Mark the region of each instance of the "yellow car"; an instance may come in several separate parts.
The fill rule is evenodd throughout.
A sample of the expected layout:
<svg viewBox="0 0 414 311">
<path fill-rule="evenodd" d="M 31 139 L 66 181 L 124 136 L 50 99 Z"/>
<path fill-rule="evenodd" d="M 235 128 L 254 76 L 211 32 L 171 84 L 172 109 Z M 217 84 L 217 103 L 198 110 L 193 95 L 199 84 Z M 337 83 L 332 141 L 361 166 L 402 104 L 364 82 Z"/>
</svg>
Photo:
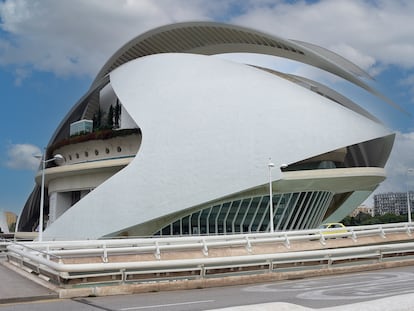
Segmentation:
<svg viewBox="0 0 414 311">
<path fill-rule="evenodd" d="M 319 229 L 323 230 L 322 233 L 323 234 L 338 234 L 347 233 L 347 230 L 345 226 L 341 223 L 326 223 L 319 226 Z M 331 230 L 328 229 L 333 229 Z"/>
</svg>

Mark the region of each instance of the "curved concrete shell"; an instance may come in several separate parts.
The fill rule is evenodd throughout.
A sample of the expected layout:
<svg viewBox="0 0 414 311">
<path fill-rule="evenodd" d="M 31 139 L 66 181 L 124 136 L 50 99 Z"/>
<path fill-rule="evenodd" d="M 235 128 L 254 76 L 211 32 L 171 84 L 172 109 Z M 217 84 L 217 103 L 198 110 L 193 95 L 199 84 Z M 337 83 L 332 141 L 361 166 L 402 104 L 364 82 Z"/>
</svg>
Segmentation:
<svg viewBox="0 0 414 311">
<path fill-rule="evenodd" d="M 206 55 L 228 51 L 254 51 L 292 58 L 330 71 L 370 91 L 356 75 L 365 75 L 360 69 L 337 55 L 315 46 L 274 37 L 243 28 L 213 23 L 188 23 L 162 27 L 138 37 L 123 47 L 104 65 L 88 93 L 74 106 L 54 134 L 47 150 L 49 155 L 60 153 L 67 159 L 63 165 L 47 168 L 45 174 L 49 197 L 48 226 L 42 237 L 46 239 L 73 239 L 98 238 L 106 236 L 216 234 L 270 231 L 269 178 L 273 187 L 274 230 L 315 228 L 324 220 L 339 221 L 365 200 L 385 177 L 384 167 L 392 147 L 395 136 L 374 117 L 344 96 L 316 82 Z M 101 139 L 92 133 L 91 139 L 69 138 L 69 124 L 87 118 L 102 122 L 101 109 L 115 105 L 121 117 L 109 138 Z M 119 133 L 129 128 L 137 129 L 118 138 Z M 29 199 L 32 210 L 38 202 L 33 196 Z M 269 157 L 275 165 L 274 170 L 268 167 Z"/>
</svg>

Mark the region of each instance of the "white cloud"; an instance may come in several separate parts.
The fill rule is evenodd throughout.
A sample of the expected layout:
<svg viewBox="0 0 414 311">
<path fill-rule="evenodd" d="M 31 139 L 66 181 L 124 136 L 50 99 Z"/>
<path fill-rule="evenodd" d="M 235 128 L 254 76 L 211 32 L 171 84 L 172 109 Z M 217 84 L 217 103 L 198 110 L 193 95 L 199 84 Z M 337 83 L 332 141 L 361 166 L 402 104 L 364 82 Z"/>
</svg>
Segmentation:
<svg viewBox="0 0 414 311">
<path fill-rule="evenodd" d="M 6 165 L 8 168 L 22 170 L 35 170 L 39 167 L 40 159 L 34 157 L 34 155 L 39 155 L 43 152 L 39 148 L 33 145 L 29 144 L 13 144 L 8 147 L 7 153 L 8 159 Z"/>
<path fill-rule="evenodd" d="M 309 4 L 303 1 L 292 2 L 260 0 L 235 1 L 231 0 L 163 0 L 159 1 L 145 0 L 87 0 L 6 0 L 0 3 L 1 29 L 10 36 L 0 39 L 0 65 L 10 64 L 29 67 L 36 70 L 49 71 L 59 75 L 86 75 L 93 76 L 116 49 L 137 35 L 151 28 L 174 22 L 193 20 L 222 20 L 256 28 L 285 37 L 297 39 L 315 43 L 331 49 L 348 58 L 372 73 L 376 72 L 379 65 L 395 64 L 407 68 L 414 68 L 414 17 L 414 2 L 408 0 L 390 1 L 382 0 L 374 1 L 352 0 L 320 1 Z"/>
<path fill-rule="evenodd" d="M 20 86 L 25 79 L 29 76 L 30 76 L 30 72 L 26 69 L 24 68 L 19 67 L 21 68 L 16 68 L 15 73 L 15 84 L 16 86 Z"/>
<path fill-rule="evenodd" d="M 401 184 L 396 184 L 392 182 L 395 177 L 399 177 L 401 180 L 401 176 L 405 176 L 408 168 L 414 168 L 414 156 L 413 158 L 414 150 L 414 132 L 405 133 L 401 133 L 397 132 L 396 138 L 395 142 L 394 147 L 389 160 L 386 167 L 387 169 L 387 173 L 392 185 L 400 188 Z"/>
<path fill-rule="evenodd" d="M 154 27 L 180 20 L 199 19 L 207 19 L 199 5 L 199 1 L 171 1 L 167 0 L 156 2 L 149 0 L 130 1 L 126 0 L 108 0 L 104 1 L 94 0 L 64 0 L 60 1 L 50 0 L 7 0 L 0 3 L 0 16 L 2 30 L 8 33 L 11 37 L 0 41 L 0 64 L 4 65 L 9 64 L 20 66 L 28 66 L 36 70 L 49 71 L 59 75 L 86 75 L 93 76 L 117 48 L 139 34 Z"/>
<path fill-rule="evenodd" d="M 410 92 L 411 101 L 414 102 L 414 74 L 412 74 L 408 76 L 401 80 L 400 79 L 400 83 L 403 87 L 407 87 L 408 89 L 409 94 Z"/>
<path fill-rule="evenodd" d="M 386 64 L 393 64 L 408 68 L 414 68 L 414 40 L 414 1 L 388 1 L 338 0 L 334 1 L 325 0 L 310 4 L 303 2 L 283 3 L 270 7 L 253 7 L 246 14 L 234 18 L 235 22 L 264 30 L 271 33 L 277 32 L 281 37 L 292 38 L 314 43 L 332 50 L 353 61 L 364 69 L 370 71 L 379 63 Z"/>
<path fill-rule="evenodd" d="M 373 206 L 373 202 L 372 199 L 374 194 L 388 192 L 403 192 L 407 190 L 407 185 L 410 190 L 414 191 L 414 175 L 411 173 L 407 174 L 408 168 L 414 168 L 414 157 L 412 156 L 414 153 L 414 132 L 404 133 L 397 132 L 393 149 L 386 166 L 387 178 L 375 191 L 366 202 L 367 205 Z"/>
</svg>

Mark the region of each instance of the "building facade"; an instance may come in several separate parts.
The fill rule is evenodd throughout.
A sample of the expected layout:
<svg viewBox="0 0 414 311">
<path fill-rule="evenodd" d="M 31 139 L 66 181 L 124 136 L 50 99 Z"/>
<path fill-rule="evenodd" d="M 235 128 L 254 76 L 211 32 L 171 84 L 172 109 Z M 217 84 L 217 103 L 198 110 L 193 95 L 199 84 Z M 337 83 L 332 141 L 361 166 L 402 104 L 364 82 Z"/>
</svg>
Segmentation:
<svg viewBox="0 0 414 311">
<path fill-rule="evenodd" d="M 374 216 L 374 207 L 367 206 L 363 205 L 360 205 L 362 206 L 358 206 L 349 216 L 351 217 L 355 217 L 358 216 L 359 213 L 363 213 L 372 216 Z"/>
<path fill-rule="evenodd" d="M 5 212 L 1 210 L 0 211 L 0 233 L 4 233 L 9 234 L 11 230 L 12 231 L 14 230 L 10 229 L 16 224 L 17 216 L 17 215 L 12 212 L 6 211 Z"/>
<path fill-rule="evenodd" d="M 410 207 L 413 207 L 414 199 L 414 192 L 408 192 L 410 193 L 404 192 L 391 192 L 378 194 L 374 195 L 374 211 L 375 215 L 382 215 L 390 213 L 390 214 L 401 215 L 408 213 L 408 206 L 407 193 L 410 204 Z"/>
<path fill-rule="evenodd" d="M 363 80 L 370 77 L 355 65 L 336 54 L 311 44 L 286 39 L 243 27 L 209 22 L 194 22 L 169 25 L 152 30 L 133 39 L 118 50 L 103 66 L 88 91 L 72 108 L 51 137 L 46 152 L 47 160 L 58 153 L 65 158 L 65 163 L 49 164 L 45 171 L 47 195 L 44 218 L 48 221 L 43 237 L 47 239 L 87 239 L 120 236 L 227 234 L 269 231 L 272 221 L 274 230 L 291 230 L 315 228 L 323 221 L 340 221 L 363 202 L 385 177 L 384 167 L 394 143 L 394 134 L 375 117 L 345 96 L 318 82 L 284 72 L 245 64 L 215 56 L 224 53 L 253 53 L 287 58 L 322 69 L 348 81 L 376 96 L 381 96 Z M 38 223 L 41 170 L 36 177 L 37 186 L 29 198 L 19 220 L 19 230 L 33 230 Z M 93 120 L 93 132 L 70 136 L 70 125 L 83 120 Z"/>
</svg>

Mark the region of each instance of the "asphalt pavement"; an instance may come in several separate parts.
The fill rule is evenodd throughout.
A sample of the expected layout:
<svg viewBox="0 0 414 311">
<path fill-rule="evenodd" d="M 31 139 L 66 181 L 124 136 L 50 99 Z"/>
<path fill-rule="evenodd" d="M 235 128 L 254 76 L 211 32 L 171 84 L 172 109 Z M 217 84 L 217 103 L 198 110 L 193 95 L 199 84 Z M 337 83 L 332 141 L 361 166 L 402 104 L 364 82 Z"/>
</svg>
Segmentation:
<svg viewBox="0 0 414 311">
<path fill-rule="evenodd" d="M 245 285 L 231 286 L 220 288 L 209 288 L 196 290 L 156 292 L 132 295 L 75 298 L 71 299 L 57 299 L 59 295 L 50 284 L 42 283 L 35 275 L 31 278 L 20 274 L 18 270 L 5 261 L 0 252 L 0 310 L 63 310 L 115 310 L 119 311 L 140 310 L 175 310 L 184 311 L 188 310 L 245 311 L 255 310 L 260 311 L 278 310 L 283 311 L 350 311 L 359 310 L 382 311 L 414 311 L 414 267 L 410 266 L 391 269 L 363 272 L 333 276 Z M 19 302 L 29 302 L 24 305 Z"/>
<path fill-rule="evenodd" d="M 19 274 L 18 271 L 8 266 L 6 267 L 7 263 L 5 260 L 4 256 L 0 255 L 0 304 L 17 302 L 41 300 L 48 299 L 58 298 L 58 294 L 52 288 L 48 288 L 36 282 L 35 283 L 35 278 L 31 279 Z"/>
</svg>

